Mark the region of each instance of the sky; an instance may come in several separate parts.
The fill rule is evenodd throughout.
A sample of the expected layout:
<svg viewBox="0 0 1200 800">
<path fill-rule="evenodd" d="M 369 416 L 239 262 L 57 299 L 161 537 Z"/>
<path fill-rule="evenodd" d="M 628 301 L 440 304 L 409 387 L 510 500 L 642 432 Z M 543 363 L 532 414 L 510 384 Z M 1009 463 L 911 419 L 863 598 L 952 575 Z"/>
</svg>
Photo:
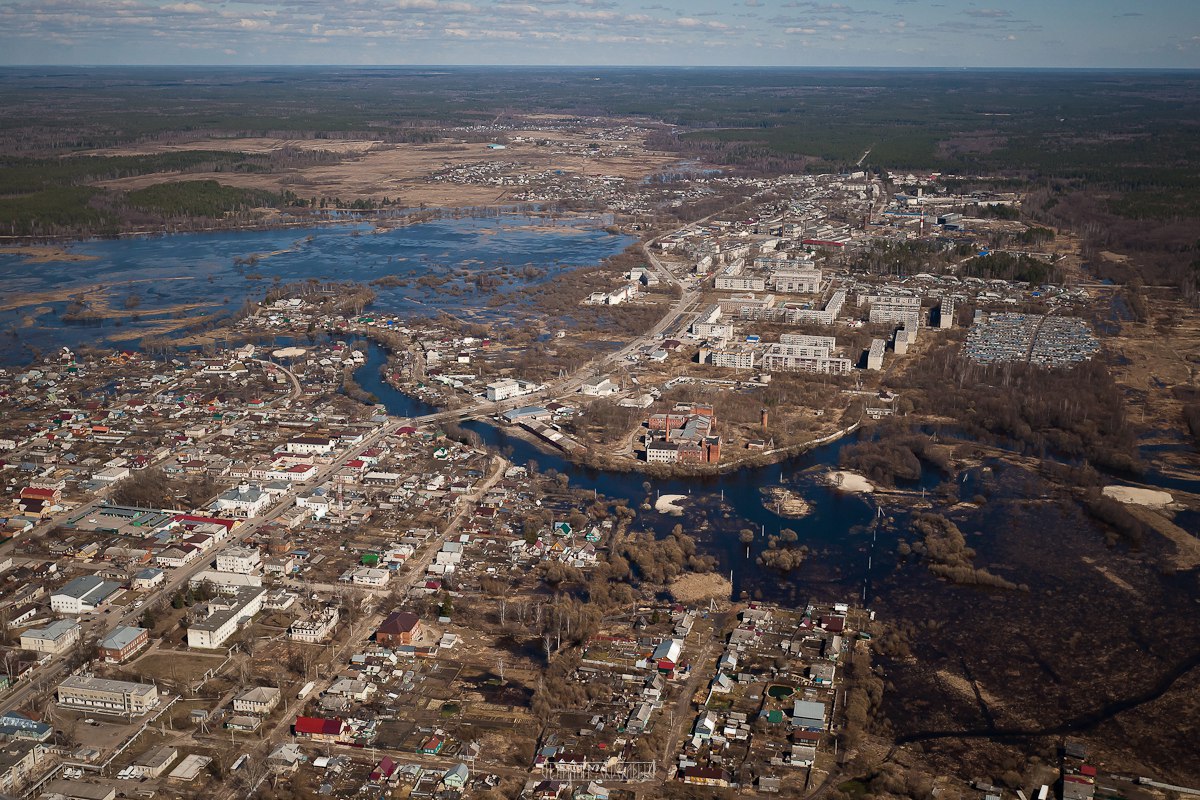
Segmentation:
<svg viewBox="0 0 1200 800">
<path fill-rule="evenodd" d="M 1200 69 L 1200 0 L 987 0 L 978 3 L 953 0 L 848 0 L 839 3 L 810 0 L 203 0 L 0 0 L 0 64 L 196 64 L 403 65 L 408 64 L 589 65 L 1165 68 Z"/>
</svg>

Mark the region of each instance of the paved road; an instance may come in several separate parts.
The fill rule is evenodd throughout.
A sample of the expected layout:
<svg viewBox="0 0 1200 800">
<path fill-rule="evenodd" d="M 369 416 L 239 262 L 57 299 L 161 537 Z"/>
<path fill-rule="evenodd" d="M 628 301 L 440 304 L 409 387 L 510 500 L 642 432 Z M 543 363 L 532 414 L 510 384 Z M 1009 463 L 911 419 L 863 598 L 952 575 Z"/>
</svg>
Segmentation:
<svg viewBox="0 0 1200 800">
<path fill-rule="evenodd" d="M 256 358 L 249 359 L 266 367 L 270 367 L 282 371 L 290 380 L 293 386 L 291 397 L 293 399 L 297 398 L 302 394 L 302 390 L 300 382 L 296 375 L 289 369 L 272 361 Z"/>
</svg>

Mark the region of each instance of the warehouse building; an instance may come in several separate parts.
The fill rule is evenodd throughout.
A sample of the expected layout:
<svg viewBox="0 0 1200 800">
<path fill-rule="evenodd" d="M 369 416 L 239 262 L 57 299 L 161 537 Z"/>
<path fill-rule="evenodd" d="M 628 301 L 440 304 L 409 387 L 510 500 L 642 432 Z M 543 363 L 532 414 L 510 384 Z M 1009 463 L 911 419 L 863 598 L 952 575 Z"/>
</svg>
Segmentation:
<svg viewBox="0 0 1200 800">
<path fill-rule="evenodd" d="M 95 610 L 121 590 L 121 584 L 91 575 L 75 578 L 51 594 L 51 608 L 54 612 L 64 614 L 82 614 Z"/>
</svg>

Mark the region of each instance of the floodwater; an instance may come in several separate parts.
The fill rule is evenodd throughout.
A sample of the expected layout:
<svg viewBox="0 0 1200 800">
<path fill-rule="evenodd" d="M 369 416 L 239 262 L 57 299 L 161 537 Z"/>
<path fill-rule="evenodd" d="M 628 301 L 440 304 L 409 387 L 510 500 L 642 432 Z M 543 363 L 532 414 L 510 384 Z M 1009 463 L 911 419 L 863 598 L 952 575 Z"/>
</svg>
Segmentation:
<svg viewBox="0 0 1200 800">
<path fill-rule="evenodd" d="M 602 471 L 582 466 L 510 433 L 508 427 L 483 420 L 463 422 L 462 428 L 475 432 L 484 444 L 503 453 L 519 466 L 533 461 L 541 471 L 553 470 L 569 477 L 569 485 L 615 500 L 623 499 L 639 513 L 635 527 L 650 528 L 663 535 L 677 524 L 696 538 L 702 552 L 717 557 L 720 571 L 733 576 L 734 594 L 796 605 L 813 598 L 868 602 L 897 579 L 896 541 L 906 536 L 908 513 L 902 504 L 889 503 L 882 519 L 874 496 L 841 492 L 821 480 L 824 473 L 838 465 L 841 449 L 857 440 L 857 434 L 765 467 L 747 467 L 719 474 L 685 478 L 654 479 L 637 472 Z M 387 357 L 382 347 L 369 342 L 366 364 L 355 373 L 356 380 L 365 390 L 376 395 L 392 415 L 414 418 L 439 410 L 392 388 L 380 376 Z M 976 468 L 959 475 L 959 495 L 967 499 L 984 490 L 989 496 L 990 504 L 970 514 L 971 524 L 988 530 L 996 523 L 993 503 L 1021 502 L 1029 488 L 1022 481 L 997 481 Z M 806 545 L 813 554 L 799 569 L 785 575 L 756 563 L 757 556 L 768 546 L 768 539 L 786 528 L 798 533 L 797 546 Z M 762 487 L 783 486 L 802 495 L 812 511 L 796 520 L 781 516 L 763 502 Z M 914 493 L 931 492 L 948 478 L 924 462 L 918 480 L 897 482 L 897 489 Z M 683 516 L 678 517 L 643 509 L 643 504 L 665 494 L 682 495 Z M 1151 469 L 1139 477 L 1143 483 L 1169 488 L 1178 481 Z M 746 528 L 756 533 L 748 549 L 738 534 Z M 1007 470 L 1000 460 L 990 459 L 982 466 Z M 1191 523 L 1191 517 L 1184 513 L 1178 522 Z"/>
<path fill-rule="evenodd" d="M 772 466 L 734 470 L 728 473 L 692 478 L 653 479 L 636 472 L 601 471 L 581 466 L 557 454 L 546 451 L 488 421 L 468 421 L 461 426 L 478 434 L 485 445 L 503 453 L 516 465 L 535 463 L 540 471 L 554 470 L 569 477 L 570 487 L 591 491 L 613 500 L 625 499 L 639 514 L 635 527 L 647 527 L 664 534 L 678 524 L 695 537 L 702 552 L 718 557 L 720 571 L 733 574 L 734 591 L 780 601 L 804 603 L 813 592 L 824 598 L 859 599 L 871 579 L 894 566 L 894 558 L 873 554 L 876 508 L 870 497 L 839 492 L 818 479 L 825 465 L 836 464 L 842 443 L 833 443 Z M 391 387 L 380 376 L 387 355 L 380 346 L 369 342 L 366 363 L 354 375 L 362 389 L 374 394 L 392 415 L 412 418 L 438 410 Z M 786 527 L 798 532 L 798 543 L 819 553 L 782 581 L 778 573 L 758 566 L 755 559 L 767 546 L 767 537 L 777 535 Z M 763 504 L 760 487 L 782 484 L 801 492 L 813 511 L 801 519 L 785 519 Z M 684 516 L 678 517 L 639 508 L 648 498 L 652 504 L 659 494 L 683 495 Z M 748 550 L 740 540 L 739 530 L 752 528 L 756 535 Z M 913 486 L 936 485 L 936 475 L 929 475 Z"/>
<path fill-rule="evenodd" d="M 634 239 L 602 230 L 604 218 L 559 220 L 514 214 L 497 217 L 446 218 L 378 231 L 369 223 L 332 224 L 282 230 L 209 232 L 83 241 L 66 246 L 69 253 L 89 260 L 31 263 L 18 254 L 0 254 L 0 276 L 6 288 L 0 307 L 0 364 L 25 364 L 33 354 L 29 345 L 43 351 L 101 340 L 131 348 L 166 321 L 234 314 L 247 299 L 260 300 L 272 284 L 308 280 L 369 282 L 391 275 L 406 285 L 376 287 L 375 311 L 432 316 L 443 310 L 460 315 L 466 310 L 481 321 L 513 314 L 512 303 L 496 302 L 495 295 L 543 282 L 565 268 L 597 262 L 626 248 Z M 122 318 L 84 324 L 63 321 L 75 296 L 94 310 L 112 309 Z M 488 289 L 476 284 L 479 277 L 487 276 Z"/>
</svg>

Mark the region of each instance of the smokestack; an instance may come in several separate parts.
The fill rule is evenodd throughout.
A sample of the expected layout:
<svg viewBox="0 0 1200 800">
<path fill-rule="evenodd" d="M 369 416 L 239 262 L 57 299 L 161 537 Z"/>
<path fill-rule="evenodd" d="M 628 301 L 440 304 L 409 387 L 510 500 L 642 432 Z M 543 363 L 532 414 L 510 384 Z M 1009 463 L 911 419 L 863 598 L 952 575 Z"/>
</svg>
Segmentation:
<svg viewBox="0 0 1200 800">
<path fill-rule="evenodd" d="M 760 423 L 764 433 L 765 433 L 768 427 L 768 417 L 769 419 L 768 411 L 765 407 L 761 409 Z"/>
</svg>

